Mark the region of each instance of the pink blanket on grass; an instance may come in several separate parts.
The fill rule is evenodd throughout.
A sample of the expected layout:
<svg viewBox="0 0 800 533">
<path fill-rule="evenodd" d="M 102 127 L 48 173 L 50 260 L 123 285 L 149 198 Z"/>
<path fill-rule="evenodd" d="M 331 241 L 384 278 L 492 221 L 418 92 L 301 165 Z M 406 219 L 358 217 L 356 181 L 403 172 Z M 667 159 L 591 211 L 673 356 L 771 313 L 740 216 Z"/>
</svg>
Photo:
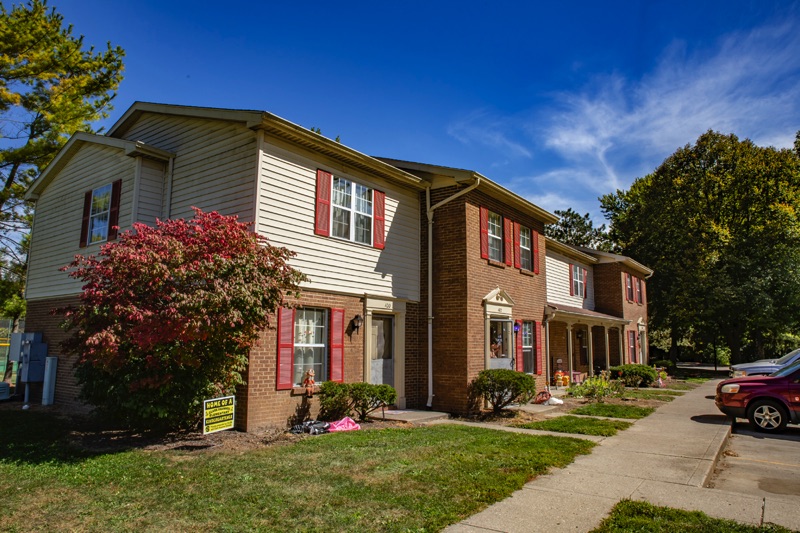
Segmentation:
<svg viewBox="0 0 800 533">
<path fill-rule="evenodd" d="M 360 425 L 348 417 L 346 417 L 341 420 L 334 422 L 330 423 L 329 431 L 332 432 L 344 431 L 361 430 Z"/>
</svg>

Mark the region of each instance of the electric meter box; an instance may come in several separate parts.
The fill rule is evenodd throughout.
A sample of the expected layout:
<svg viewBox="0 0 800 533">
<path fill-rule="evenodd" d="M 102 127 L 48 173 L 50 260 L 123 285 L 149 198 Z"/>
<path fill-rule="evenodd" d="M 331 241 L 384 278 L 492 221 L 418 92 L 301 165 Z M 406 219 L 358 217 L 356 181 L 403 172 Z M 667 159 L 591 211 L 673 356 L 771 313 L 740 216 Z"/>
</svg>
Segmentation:
<svg viewBox="0 0 800 533">
<path fill-rule="evenodd" d="M 19 371 L 20 381 L 25 383 L 30 382 L 42 382 L 44 379 L 44 374 L 45 360 L 47 356 L 47 344 L 42 341 L 42 335 L 39 331 L 34 333 L 12 333 L 10 341 L 10 348 L 9 359 L 10 361 L 19 363 Z"/>
</svg>

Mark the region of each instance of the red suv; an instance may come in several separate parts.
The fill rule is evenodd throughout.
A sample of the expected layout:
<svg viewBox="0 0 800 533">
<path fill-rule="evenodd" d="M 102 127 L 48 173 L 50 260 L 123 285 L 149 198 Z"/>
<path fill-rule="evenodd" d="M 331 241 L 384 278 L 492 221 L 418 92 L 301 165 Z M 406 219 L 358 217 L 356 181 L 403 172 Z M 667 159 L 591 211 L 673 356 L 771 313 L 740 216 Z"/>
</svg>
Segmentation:
<svg viewBox="0 0 800 533">
<path fill-rule="evenodd" d="M 716 390 L 715 402 L 720 411 L 731 417 L 747 418 L 754 427 L 760 431 L 775 432 L 783 430 L 788 423 L 800 424 L 800 360 L 767 376 L 752 376 L 728 379 L 719 383 Z"/>
</svg>

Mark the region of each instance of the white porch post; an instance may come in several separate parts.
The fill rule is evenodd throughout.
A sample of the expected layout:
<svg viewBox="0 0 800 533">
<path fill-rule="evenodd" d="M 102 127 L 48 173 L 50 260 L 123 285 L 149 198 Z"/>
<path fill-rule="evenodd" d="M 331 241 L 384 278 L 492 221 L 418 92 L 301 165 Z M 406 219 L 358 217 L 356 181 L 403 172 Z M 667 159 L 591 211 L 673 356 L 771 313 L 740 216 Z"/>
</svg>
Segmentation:
<svg viewBox="0 0 800 533">
<path fill-rule="evenodd" d="M 624 328 L 619 326 L 619 345 L 620 365 L 625 364 L 625 345 Z"/>
<path fill-rule="evenodd" d="M 587 345 L 589 370 L 588 375 L 593 376 L 594 375 L 593 354 L 593 342 L 592 327 L 593 327 L 590 323 L 587 327 L 587 331 L 588 337 L 587 336 L 588 347 Z"/>
<path fill-rule="evenodd" d="M 605 353 L 606 370 L 610 368 L 610 343 L 609 338 L 608 327 L 605 325 L 603 326 L 604 330 Z"/>
<path fill-rule="evenodd" d="M 568 365 L 569 379 L 571 384 L 572 379 L 573 363 L 573 335 L 572 324 L 568 322 L 567 327 L 567 337 L 568 359 Z"/>
</svg>

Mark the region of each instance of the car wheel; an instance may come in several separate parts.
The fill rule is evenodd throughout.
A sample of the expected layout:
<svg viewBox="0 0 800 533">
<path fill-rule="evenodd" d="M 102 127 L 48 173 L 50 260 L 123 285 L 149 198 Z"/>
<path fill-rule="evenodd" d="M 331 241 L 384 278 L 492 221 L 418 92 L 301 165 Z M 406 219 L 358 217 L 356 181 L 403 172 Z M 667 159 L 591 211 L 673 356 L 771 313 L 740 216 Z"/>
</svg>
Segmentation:
<svg viewBox="0 0 800 533">
<path fill-rule="evenodd" d="M 788 415 L 785 409 L 774 401 L 766 400 L 757 400 L 751 406 L 748 412 L 748 418 L 751 424 L 759 431 L 772 432 L 782 431 L 786 427 L 788 420 Z"/>
</svg>

